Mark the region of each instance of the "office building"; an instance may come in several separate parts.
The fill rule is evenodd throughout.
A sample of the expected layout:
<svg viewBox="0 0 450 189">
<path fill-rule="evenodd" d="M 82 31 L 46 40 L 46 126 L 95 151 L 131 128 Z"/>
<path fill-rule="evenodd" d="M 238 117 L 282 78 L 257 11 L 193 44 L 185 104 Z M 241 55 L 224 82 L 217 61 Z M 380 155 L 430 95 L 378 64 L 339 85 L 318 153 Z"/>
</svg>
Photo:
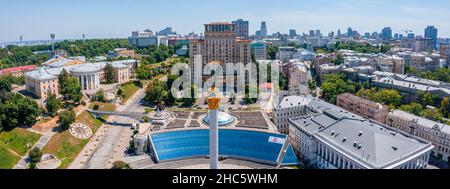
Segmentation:
<svg viewBox="0 0 450 189">
<path fill-rule="evenodd" d="M 154 33 L 149 30 L 148 30 L 144 32 L 133 31 L 132 34 L 132 36 L 128 37 L 128 44 L 131 45 L 139 47 L 147 47 L 153 45 L 159 45 L 158 37 L 153 35 L 153 34 Z"/>
<path fill-rule="evenodd" d="M 351 38 L 352 36 L 353 38 L 354 33 L 353 35 L 353 30 L 350 26 L 347 30 L 347 37 Z"/>
<path fill-rule="evenodd" d="M 261 36 L 266 37 L 268 32 L 266 22 L 262 22 L 261 24 L 260 33 Z"/>
<path fill-rule="evenodd" d="M 125 48 L 115 48 L 117 49 L 113 49 L 115 50 L 113 51 L 108 52 L 108 58 L 117 58 L 121 57 L 126 58 L 135 58 L 135 54 L 134 50 L 129 50 Z"/>
<path fill-rule="evenodd" d="M 433 26 L 427 26 L 427 28 L 425 28 L 424 37 L 429 38 L 432 40 L 433 45 L 433 49 L 436 49 L 438 44 L 438 38 L 437 40 L 438 34 L 438 29 Z"/>
<path fill-rule="evenodd" d="M 441 58 L 447 60 L 447 62 L 450 62 L 450 45 L 448 44 L 446 45 L 440 45 L 440 52 Z"/>
<path fill-rule="evenodd" d="M 294 29 L 290 29 L 289 31 L 289 35 L 292 39 L 293 38 L 297 36 L 296 30 Z"/>
<path fill-rule="evenodd" d="M 238 19 L 238 20 L 232 22 L 235 26 L 236 35 L 237 37 L 248 38 L 249 36 L 249 22 L 242 19 Z"/>
<path fill-rule="evenodd" d="M 385 27 L 384 29 L 383 27 L 382 34 L 382 39 L 386 41 L 388 41 L 392 39 L 392 31 L 391 27 Z"/>
<path fill-rule="evenodd" d="M 173 31 L 171 27 L 167 27 L 162 30 L 158 32 L 157 33 L 158 36 L 165 36 L 176 35 L 176 32 Z"/>
<path fill-rule="evenodd" d="M 267 59 L 267 47 L 266 43 L 262 42 L 253 42 L 251 45 L 251 50 L 252 54 L 255 58 L 257 60 L 263 60 Z"/>
</svg>

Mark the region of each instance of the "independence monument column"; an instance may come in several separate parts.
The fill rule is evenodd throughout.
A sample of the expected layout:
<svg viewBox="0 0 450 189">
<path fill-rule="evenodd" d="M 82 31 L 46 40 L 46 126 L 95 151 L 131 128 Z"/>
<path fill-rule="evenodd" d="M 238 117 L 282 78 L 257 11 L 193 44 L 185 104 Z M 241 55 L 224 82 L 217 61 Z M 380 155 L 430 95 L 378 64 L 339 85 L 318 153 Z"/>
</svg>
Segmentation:
<svg viewBox="0 0 450 189">
<path fill-rule="evenodd" d="M 213 85 L 209 91 L 208 90 L 208 95 L 206 99 L 209 109 L 209 114 L 210 122 L 209 120 L 210 140 L 210 169 L 218 169 L 218 153 L 219 149 L 218 144 L 218 113 L 219 105 L 221 100 L 219 92 L 217 90 L 214 85 Z"/>
</svg>

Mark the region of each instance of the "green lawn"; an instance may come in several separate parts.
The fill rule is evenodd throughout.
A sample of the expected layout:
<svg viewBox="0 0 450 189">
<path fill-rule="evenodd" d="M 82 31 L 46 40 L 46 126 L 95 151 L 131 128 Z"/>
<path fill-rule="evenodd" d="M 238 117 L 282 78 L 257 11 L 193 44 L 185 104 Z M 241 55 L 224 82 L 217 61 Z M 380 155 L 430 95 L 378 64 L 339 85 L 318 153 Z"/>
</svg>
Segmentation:
<svg viewBox="0 0 450 189">
<path fill-rule="evenodd" d="M 20 155 L 22 156 L 26 154 L 27 150 L 27 145 L 28 143 L 31 147 L 33 145 L 39 140 L 40 136 L 39 134 L 34 133 L 22 128 L 14 128 L 13 130 L 9 131 L 2 131 L 0 134 L 0 142 L 6 147 L 14 151 Z"/>
<path fill-rule="evenodd" d="M 139 87 L 134 84 L 135 83 L 131 83 L 126 85 L 125 85 L 121 87 L 123 92 L 122 97 L 123 95 L 122 102 L 123 103 L 127 102 L 130 97 L 138 91 Z"/>
<path fill-rule="evenodd" d="M 44 146 L 43 153 L 49 153 L 54 154 L 61 160 L 61 164 L 59 168 L 67 168 L 74 159 L 87 143 L 89 139 L 82 140 L 76 138 L 72 136 L 68 130 L 55 134 L 53 137 L 45 147 Z M 90 127 L 94 134 L 98 128 L 102 125 L 102 121 L 93 117 L 90 113 L 85 111 L 77 117 L 75 122 L 83 123 Z M 101 102 L 95 102 L 90 105 L 91 109 L 95 104 L 99 104 L 100 110 L 109 111 L 115 111 L 115 105 L 113 104 L 99 103 Z M 108 117 L 104 116 L 103 119 L 105 119 Z"/>
<path fill-rule="evenodd" d="M 14 165 L 21 159 L 17 156 L 16 156 L 7 150 L 6 148 L 1 145 L 0 146 L 0 169 L 10 169 L 14 167 Z"/>
</svg>

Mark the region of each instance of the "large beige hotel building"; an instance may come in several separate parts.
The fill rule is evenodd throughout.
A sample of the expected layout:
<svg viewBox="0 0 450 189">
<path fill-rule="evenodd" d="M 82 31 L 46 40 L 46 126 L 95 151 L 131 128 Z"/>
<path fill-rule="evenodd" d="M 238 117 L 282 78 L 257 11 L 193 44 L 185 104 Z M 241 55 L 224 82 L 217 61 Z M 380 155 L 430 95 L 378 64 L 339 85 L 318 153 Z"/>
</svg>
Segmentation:
<svg viewBox="0 0 450 189">
<path fill-rule="evenodd" d="M 251 40 L 242 39 L 236 36 L 236 27 L 234 24 L 227 22 L 217 22 L 213 23 L 205 24 L 205 35 L 203 39 L 191 40 L 189 46 L 189 50 L 191 69 L 194 70 L 194 75 L 199 71 L 194 69 L 194 57 L 197 55 L 201 55 L 202 59 L 202 64 L 203 66 L 211 62 L 216 62 L 222 65 L 229 63 L 242 63 L 246 64 L 251 62 Z"/>
</svg>

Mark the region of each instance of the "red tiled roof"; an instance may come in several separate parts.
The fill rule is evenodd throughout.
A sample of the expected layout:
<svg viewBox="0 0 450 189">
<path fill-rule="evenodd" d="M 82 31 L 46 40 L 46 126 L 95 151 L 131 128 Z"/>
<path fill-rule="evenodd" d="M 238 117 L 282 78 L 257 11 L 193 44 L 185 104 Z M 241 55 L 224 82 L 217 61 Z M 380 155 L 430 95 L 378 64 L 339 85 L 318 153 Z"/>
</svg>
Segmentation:
<svg viewBox="0 0 450 189">
<path fill-rule="evenodd" d="M 35 65 L 28 65 L 26 66 L 21 66 L 12 68 L 8 68 L 1 70 L 0 69 L 0 74 L 8 73 L 12 72 L 23 71 L 33 70 L 37 68 Z"/>
</svg>

